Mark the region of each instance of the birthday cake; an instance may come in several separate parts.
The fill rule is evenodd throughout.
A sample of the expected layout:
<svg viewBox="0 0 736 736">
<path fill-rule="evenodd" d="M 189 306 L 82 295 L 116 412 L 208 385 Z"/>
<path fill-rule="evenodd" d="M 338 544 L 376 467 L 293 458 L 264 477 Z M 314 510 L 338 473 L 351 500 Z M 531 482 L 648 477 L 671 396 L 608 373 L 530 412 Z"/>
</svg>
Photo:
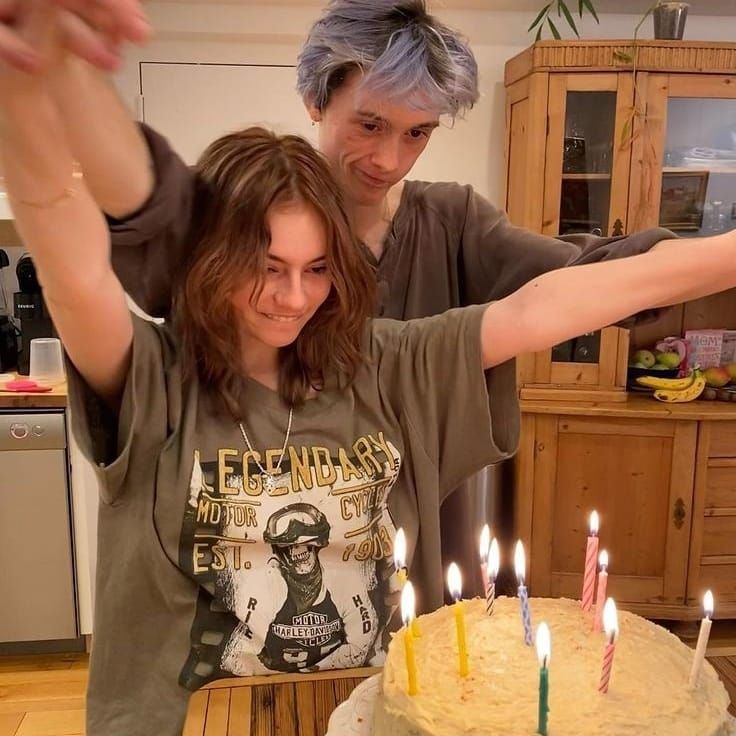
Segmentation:
<svg viewBox="0 0 736 736">
<path fill-rule="evenodd" d="M 725 736 L 730 733 L 727 692 L 710 663 L 704 662 L 696 687 L 688 686 L 694 651 L 663 628 L 626 611 L 618 611 L 619 630 L 607 694 L 598 692 L 607 634 L 592 631 L 592 613 L 583 613 L 579 600 L 532 598 L 530 602 L 533 627 L 545 620 L 551 632 L 551 657 L 548 670 L 549 684 L 548 736 Z M 373 736 L 533 736 L 538 730 L 539 668 L 535 647 L 525 645 L 517 598 L 498 597 L 492 617 L 487 616 L 483 599 L 464 601 L 466 636 L 469 659 L 468 676 L 459 677 L 455 618 L 449 605 L 418 619 L 421 636 L 414 641 L 418 694 L 409 696 L 403 629 L 390 643 L 374 713 Z"/>
</svg>

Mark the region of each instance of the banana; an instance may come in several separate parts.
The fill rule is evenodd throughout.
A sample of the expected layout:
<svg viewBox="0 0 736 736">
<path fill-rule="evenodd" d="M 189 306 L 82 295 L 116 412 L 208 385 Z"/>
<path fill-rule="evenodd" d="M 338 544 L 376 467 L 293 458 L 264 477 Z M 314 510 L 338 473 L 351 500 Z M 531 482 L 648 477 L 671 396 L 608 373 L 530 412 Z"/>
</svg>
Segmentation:
<svg viewBox="0 0 736 736">
<path fill-rule="evenodd" d="M 689 388 L 695 379 L 695 372 L 691 372 L 689 375 L 679 378 L 665 378 L 652 375 L 641 376 L 635 379 L 638 384 L 650 388 L 677 391 Z"/>
<path fill-rule="evenodd" d="M 705 377 L 701 371 L 695 371 L 693 380 L 686 388 L 678 390 L 660 389 L 654 391 L 654 397 L 660 401 L 670 403 L 678 403 L 691 401 L 698 398 L 703 391 L 706 385 Z"/>
</svg>

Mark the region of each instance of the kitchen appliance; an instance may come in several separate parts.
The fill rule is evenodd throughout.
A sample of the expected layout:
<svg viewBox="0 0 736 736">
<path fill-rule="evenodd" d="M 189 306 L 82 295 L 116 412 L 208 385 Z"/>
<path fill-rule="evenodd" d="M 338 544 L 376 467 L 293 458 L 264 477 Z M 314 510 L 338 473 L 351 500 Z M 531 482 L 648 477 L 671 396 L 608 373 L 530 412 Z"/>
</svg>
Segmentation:
<svg viewBox="0 0 736 736">
<path fill-rule="evenodd" d="M 63 411 L 0 411 L 0 557 L 3 561 L 0 572 L 0 643 L 35 642 L 76 639 L 78 635 L 77 612 L 71 526 L 71 509 L 65 416 Z"/>
<path fill-rule="evenodd" d="M 4 269 L 11 265 L 8 256 L 4 250 L 0 249 L 0 374 L 14 371 L 17 366 L 18 349 L 17 336 L 18 332 L 9 315 L 9 302 L 5 285 L 5 274 Z"/>
<path fill-rule="evenodd" d="M 14 294 L 14 315 L 20 322 L 20 327 L 22 346 L 18 356 L 18 374 L 28 375 L 30 368 L 30 344 L 32 339 L 56 336 L 42 293 L 37 277 L 35 266 L 29 254 L 24 254 L 18 261 L 16 268 L 16 274 L 20 290 Z"/>
</svg>

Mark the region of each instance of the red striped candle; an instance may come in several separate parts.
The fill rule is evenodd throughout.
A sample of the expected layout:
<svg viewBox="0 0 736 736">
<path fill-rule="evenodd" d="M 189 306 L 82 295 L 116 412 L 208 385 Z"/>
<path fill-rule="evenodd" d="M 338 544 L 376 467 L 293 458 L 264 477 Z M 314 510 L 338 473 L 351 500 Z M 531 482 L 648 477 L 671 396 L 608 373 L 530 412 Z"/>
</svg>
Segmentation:
<svg viewBox="0 0 736 736">
<path fill-rule="evenodd" d="M 597 512 L 593 511 L 590 516 L 590 533 L 587 540 L 585 563 L 581 601 L 583 611 L 589 611 L 593 604 L 595 588 L 599 542 L 598 536 L 599 520 Z"/>
<path fill-rule="evenodd" d="M 608 575 L 607 571 L 608 563 L 608 554 L 606 550 L 602 550 L 599 557 L 600 571 L 598 577 L 597 593 L 596 600 L 596 606 L 593 629 L 599 633 L 602 629 L 604 604 L 606 600 L 607 588 L 607 581 Z"/>
<path fill-rule="evenodd" d="M 608 692 L 615 650 L 616 639 L 618 634 L 618 628 L 616 608 L 613 599 L 609 598 L 604 607 L 604 625 L 607 637 L 607 641 L 604 653 L 601 675 L 598 690 L 602 695 Z"/>
</svg>

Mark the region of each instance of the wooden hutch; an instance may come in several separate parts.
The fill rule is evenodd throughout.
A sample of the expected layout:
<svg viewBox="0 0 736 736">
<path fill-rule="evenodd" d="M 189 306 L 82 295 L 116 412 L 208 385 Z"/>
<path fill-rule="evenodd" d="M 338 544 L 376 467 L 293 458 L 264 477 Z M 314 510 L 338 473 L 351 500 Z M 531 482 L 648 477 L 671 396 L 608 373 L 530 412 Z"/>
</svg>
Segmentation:
<svg viewBox="0 0 736 736">
<path fill-rule="evenodd" d="M 626 392 L 626 366 L 632 350 L 693 328 L 736 328 L 736 292 L 673 307 L 655 321 L 629 331 L 613 327 L 518 360 L 518 373 L 522 412 L 522 438 L 516 466 L 515 526 L 530 552 L 530 583 L 532 594 L 579 597 L 588 514 L 594 507 L 601 515 L 601 545 L 610 552 L 609 591 L 621 605 L 649 617 L 686 620 L 702 617 L 702 592 L 711 587 L 715 596 L 717 617 L 736 618 L 736 402 L 699 401 L 680 405 L 662 405 L 649 396 Z M 506 209 L 512 222 L 549 235 L 595 232 L 615 236 L 661 225 L 689 238 L 736 228 L 736 44 L 632 40 L 618 41 L 539 42 L 506 63 L 507 179 Z"/>
</svg>

